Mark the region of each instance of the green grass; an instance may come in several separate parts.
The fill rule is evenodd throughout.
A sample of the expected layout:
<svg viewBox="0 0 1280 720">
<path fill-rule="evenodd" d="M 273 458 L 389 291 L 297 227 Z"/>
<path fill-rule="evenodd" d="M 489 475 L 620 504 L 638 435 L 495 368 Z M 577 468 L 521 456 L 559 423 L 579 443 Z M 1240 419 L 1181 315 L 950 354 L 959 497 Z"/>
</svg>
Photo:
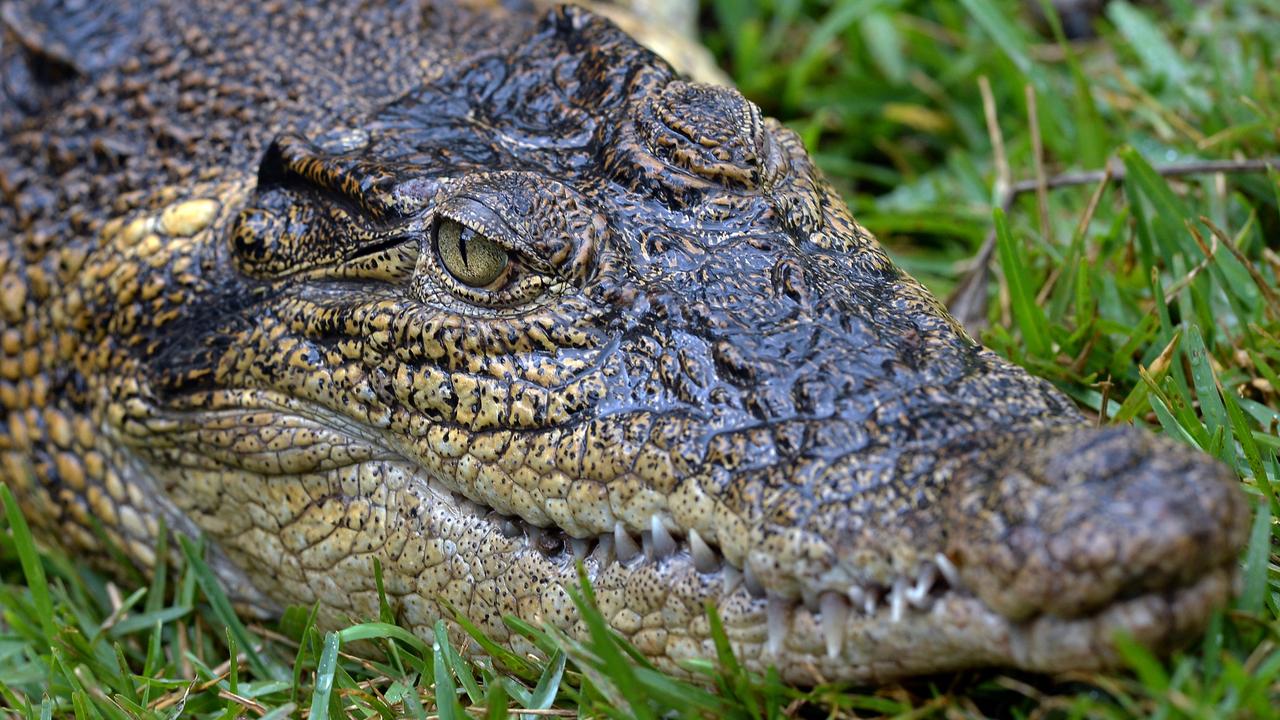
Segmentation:
<svg viewBox="0 0 1280 720">
<path fill-rule="evenodd" d="M 819 688 L 803 693 L 745 673 L 722 642 L 720 656 L 696 667 L 715 692 L 661 675 L 606 630 L 586 588 L 577 597 L 594 633 L 582 644 L 512 620 L 512 628 L 543 648 L 549 663 L 510 654 L 474 632 L 468 643 L 489 649 L 490 658 L 466 662 L 441 630 L 431 646 L 389 623 L 390 613 L 336 633 L 319 632 L 308 609 L 293 609 L 266 628 L 238 621 L 193 545 L 182 547 L 185 562 L 136 587 L 119 588 L 58 554 L 37 551 L 10 502 L 0 540 L 0 711 L 27 718 L 440 717 L 784 717 L 1275 717 L 1280 703 L 1280 511 L 1276 498 L 1280 378 L 1280 173 L 1164 174 L 1173 164 L 1280 157 L 1280 11 L 1270 0 L 1114 4 L 1098 24 L 1100 40 L 1069 46 L 1030 30 L 1024 6 L 1010 0 L 880 0 L 747 2 L 719 0 L 703 9 L 705 39 L 745 93 L 798 131 L 863 223 L 876 232 L 905 267 L 944 297 L 976 277 L 978 292 L 966 294 L 985 343 L 1054 382 L 1104 422 L 1134 422 L 1201 448 L 1232 466 L 1259 507 L 1243 558 L 1243 594 L 1216 618 L 1199 644 L 1168 660 L 1124 644 L 1127 672 L 1057 678 L 974 672 L 885 688 Z M 1125 181 L 1059 187 L 1006 198 L 1007 187 L 1036 176 L 1038 161 L 1047 177 L 1112 167 Z M 974 276 L 971 258 L 993 237 L 992 274 Z M 359 660 L 360 644 L 382 648 L 381 661 Z M 985 112 L 979 78 L 986 78 L 992 112 Z"/>
</svg>

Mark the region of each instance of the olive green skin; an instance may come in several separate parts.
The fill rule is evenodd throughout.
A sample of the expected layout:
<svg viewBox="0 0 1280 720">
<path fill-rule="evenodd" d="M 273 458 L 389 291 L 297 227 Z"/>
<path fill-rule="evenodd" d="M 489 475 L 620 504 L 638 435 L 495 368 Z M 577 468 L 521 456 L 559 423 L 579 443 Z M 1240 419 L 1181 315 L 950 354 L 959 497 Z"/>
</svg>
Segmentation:
<svg viewBox="0 0 1280 720">
<path fill-rule="evenodd" d="M 1092 429 L 1059 391 L 976 344 L 925 289 L 896 268 L 816 171 L 798 139 L 731 89 L 688 82 L 604 19 L 571 7 L 545 13 L 425 3 L 226 3 L 97 3 L 70 18 L 35 5 L 3 11 L 0 213 L 0 474 L 42 534 L 84 557 L 110 562 L 91 529 L 95 521 L 145 571 L 161 528 L 208 537 L 211 564 L 244 612 L 270 616 L 289 604 L 317 605 L 326 628 L 376 615 L 375 559 L 398 621 L 425 637 L 447 602 L 501 642 L 535 651 L 501 622 L 504 614 L 584 633 L 568 594 L 580 557 L 607 621 L 662 669 L 683 673 L 681 660 L 714 656 L 704 606 L 714 604 L 748 667 L 777 666 L 788 682 L 871 681 L 992 664 L 1049 672 L 1113 666 L 1117 629 L 1162 652 L 1193 636 L 1231 593 L 1249 508 L 1230 471 L 1209 458 L 1137 428 Z"/>
</svg>

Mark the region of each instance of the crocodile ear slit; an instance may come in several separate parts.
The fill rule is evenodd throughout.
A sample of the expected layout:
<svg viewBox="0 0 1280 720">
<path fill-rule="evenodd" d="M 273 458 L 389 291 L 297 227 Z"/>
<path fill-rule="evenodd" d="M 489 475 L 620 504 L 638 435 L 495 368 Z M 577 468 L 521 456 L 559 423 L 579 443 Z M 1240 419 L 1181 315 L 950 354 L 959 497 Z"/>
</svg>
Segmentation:
<svg viewBox="0 0 1280 720">
<path fill-rule="evenodd" d="M 264 152 L 258 164 L 256 189 L 233 223 L 229 240 L 236 267 L 244 274 L 263 279 L 290 277 L 349 278 L 397 282 L 411 276 L 418 254 L 417 237 L 422 230 L 419 220 L 392 205 L 393 174 L 378 166 L 351 156 L 329 154 L 296 134 L 278 135 Z"/>
<path fill-rule="evenodd" d="M 357 207 L 377 220 L 392 220 L 400 214 L 390 200 L 395 179 L 394 175 L 380 167 L 363 161 L 356 156 L 328 152 L 298 135 L 286 133 L 276 136 L 263 154 L 258 166 L 257 185 L 259 193 L 279 185 L 301 185 L 334 196 Z"/>
<path fill-rule="evenodd" d="M 281 183 L 285 180 L 287 173 L 284 152 L 281 147 L 282 137 L 277 136 L 268 146 L 259 162 L 256 181 L 259 189 Z"/>
</svg>

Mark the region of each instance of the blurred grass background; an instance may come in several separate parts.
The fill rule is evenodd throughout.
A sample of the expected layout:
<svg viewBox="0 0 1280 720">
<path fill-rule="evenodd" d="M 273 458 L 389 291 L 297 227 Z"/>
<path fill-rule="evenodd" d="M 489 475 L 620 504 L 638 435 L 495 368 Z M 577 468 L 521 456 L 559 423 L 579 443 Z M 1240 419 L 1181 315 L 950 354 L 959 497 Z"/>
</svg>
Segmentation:
<svg viewBox="0 0 1280 720">
<path fill-rule="evenodd" d="M 1280 507 L 1276 499 L 1280 377 L 1280 173 L 1255 170 L 1280 154 L 1280 11 L 1275 0 L 1116 2 L 1067 23 L 1097 37 L 1067 41 L 1051 7 L 1036 0 L 708 0 L 700 14 L 705 41 L 747 96 L 798 131 L 859 218 L 908 270 L 945 298 L 959 292 L 966 319 L 987 344 L 1054 382 L 1102 421 L 1142 423 L 1207 451 L 1233 467 L 1258 508 L 1243 558 L 1240 599 L 1215 617 L 1199 643 L 1168 660 L 1121 641 L 1128 667 L 1119 672 L 1050 678 L 982 670 L 881 688 L 819 687 L 801 692 L 744 672 L 724 646 L 716 660 L 691 666 L 716 692 L 662 675 L 607 632 L 586 587 L 576 596 L 594 634 L 583 644 L 513 620 L 509 623 L 544 649 L 546 661 L 515 656 L 471 635 L 491 656 L 465 661 L 441 628 L 422 639 L 393 626 L 390 612 L 338 632 L 320 632 L 309 608 L 294 608 L 276 625 L 245 625 L 235 616 L 193 543 L 182 547 L 183 562 L 122 586 L 34 545 L 12 503 L 7 503 L 0 541 L 0 714 L 25 718 L 386 718 L 540 717 L 1280 718 Z M 385 655 L 376 662 L 347 652 L 356 641 L 378 643 Z M 1124 182 L 1078 175 L 1103 169 Z M 990 263 L 973 261 L 989 242 Z"/>
<path fill-rule="evenodd" d="M 1034 165 L 1026 90 L 1036 91 L 1043 160 L 1048 173 L 1101 168 L 1124 144 L 1135 147 L 1152 163 L 1165 164 L 1202 158 L 1264 157 L 1276 150 L 1277 45 L 1280 24 L 1275 3 L 1170 1 L 1138 7 L 1122 2 L 1106 3 L 1105 13 L 1079 15 L 1100 37 L 1068 44 L 1056 42 L 1039 0 L 904 1 L 713 0 L 704 6 L 705 40 L 743 93 L 800 133 L 830 180 L 842 190 L 858 218 L 896 251 L 906 267 L 945 297 L 958 275 L 957 263 L 973 255 L 988 229 L 997 173 L 978 81 L 987 78 L 1002 131 L 1008 168 L 1016 179 L 1032 177 Z M 1081 192 L 1052 194 L 1050 239 L 1069 240 L 1090 188 Z M 1254 196 L 1274 206 L 1274 198 L 1262 176 L 1237 180 Z M 1273 213 L 1261 219 L 1258 236 L 1274 236 L 1280 221 Z"/>
</svg>

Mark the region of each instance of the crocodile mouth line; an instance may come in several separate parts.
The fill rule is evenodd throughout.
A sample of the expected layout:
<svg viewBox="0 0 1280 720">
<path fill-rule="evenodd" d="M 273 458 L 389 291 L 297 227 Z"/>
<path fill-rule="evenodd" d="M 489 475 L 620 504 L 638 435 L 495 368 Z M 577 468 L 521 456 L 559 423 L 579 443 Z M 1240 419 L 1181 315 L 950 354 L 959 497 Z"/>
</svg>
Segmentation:
<svg viewBox="0 0 1280 720">
<path fill-rule="evenodd" d="M 740 591 L 765 603 L 768 635 L 766 650 L 775 656 L 781 652 L 793 612 L 802 607 L 815 617 L 824 636 L 828 657 L 838 658 L 848 622 L 856 616 L 871 618 L 881 615 L 891 623 L 899 623 L 911 612 L 927 613 L 937 601 L 952 593 L 965 594 L 955 565 L 940 552 L 913 576 L 903 576 L 888 584 L 870 582 L 850 584 L 844 592 L 830 590 L 805 595 L 804 599 L 792 599 L 770 593 L 749 569 L 738 568 L 693 529 L 684 532 L 671 530 L 660 514 L 651 516 L 649 528 L 636 535 L 619 521 L 612 532 L 583 538 L 576 537 L 557 527 L 539 527 L 515 515 L 506 515 L 472 499 L 422 472 L 415 476 L 425 483 L 435 499 L 446 503 L 464 515 L 489 522 L 490 530 L 512 540 L 523 538 L 525 547 L 537 551 L 553 564 L 564 568 L 581 561 L 591 582 L 613 563 L 633 569 L 644 563 L 686 562 L 710 581 L 719 576 L 722 598 Z"/>
<path fill-rule="evenodd" d="M 1019 621 L 1003 617 L 966 588 L 955 565 L 944 553 L 937 553 L 912 576 L 900 576 L 890 583 L 852 583 L 844 592 L 827 590 L 793 599 L 770 593 L 748 571 L 734 565 L 692 530 L 686 534 L 670 531 L 656 514 L 650 528 L 637 536 L 618 523 L 613 533 L 579 539 L 556 527 L 538 527 L 516 516 L 504 515 L 420 473 L 437 500 L 447 503 L 462 513 L 488 522 L 491 530 L 542 554 L 553 565 L 564 570 L 581 561 L 591 583 L 614 563 L 635 571 L 643 564 L 686 563 L 714 585 L 719 578 L 722 601 L 737 593 L 747 593 L 756 611 L 763 610 L 767 635 L 763 647 L 765 657 L 782 657 L 788 636 L 801 626 L 815 627 L 828 660 L 838 661 L 847 645 L 851 625 L 901 627 L 904 636 L 935 624 L 936 610 L 947 614 L 962 606 L 966 614 L 981 605 L 981 614 L 1003 626 L 1005 655 L 1027 665 L 1044 661 L 1045 648 L 1078 636 L 1090 638 L 1099 656 L 1105 655 L 1105 645 L 1116 628 L 1128 632 L 1127 621 L 1116 619 L 1136 616 L 1134 630 L 1145 631 L 1141 618 L 1168 615 L 1156 623 L 1176 627 L 1175 614 L 1216 602 L 1223 588 L 1239 582 L 1232 563 L 1212 570 L 1192 583 L 1118 597 L 1095 612 L 1075 617 L 1040 614 Z M 811 622 L 797 617 L 801 612 L 810 615 Z"/>
<path fill-rule="evenodd" d="M 290 416 L 373 449 L 360 463 L 394 464 L 404 467 L 425 497 L 458 517 L 482 523 L 486 531 L 518 544 L 512 551 L 534 551 L 562 573 L 581 561 L 591 583 L 616 565 L 630 573 L 644 566 L 684 565 L 700 574 L 711 594 L 723 601 L 744 592 L 753 610 L 763 614 L 767 633 L 763 648 L 767 656 L 781 657 L 790 632 L 801 624 L 816 628 L 829 660 L 841 658 L 851 624 L 930 623 L 928 615 L 961 605 L 986 607 L 975 592 L 967 588 L 955 563 L 942 551 L 921 562 L 914 573 L 900 574 L 887 582 L 857 581 L 834 587 L 803 589 L 796 598 L 773 592 L 756 577 L 749 563 L 741 568 L 695 530 L 677 527 L 664 512 L 651 515 L 646 529 L 638 532 L 617 521 L 612 531 L 580 538 L 557 526 L 539 526 L 474 499 L 387 442 L 382 433 L 321 404 L 267 390 L 218 391 L 237 406 L 213 410 L 195 410 L 180 402 L 163 413 L 166 420 L 177 420 L 160 434 L 189 430 L 211 419 L 232 420 L 237 416 L 266 413 Z M 1038 628 L 1073 625 L 1101 619 L 1109 612 L 1110 606 L 1076 618 L 1041 614 L 1019 621 L 1003 617 L 1010 658 L 1032 657 L 1027 644 Z M 1171 608 L 1210 594 L 1203 578 L 1198 583 L 1116 598 L 1115 604 Z M 992 619 L 1002 616 L 987 607 Z M 810 615 L 802 624 L 798 613 Z M 1211 576 L 1232 570 L 1219 568 Z"/>
<path fill-rule="evenodd" d="M 325 405 L 269 390 L 242 389 L 216 391 L 235 406 L 203 411 L 188 397 L 161 413 L 169 423 L 162 435 L 193 429 L 213 419 L 226 420 L 263 413 L 291 416 L 375 450 L 360 462 L 395 464 L 411 469 L 413 477 L 434 502 L 442 503 L 460 516 L 486 522 L 490 532 L 513 541 L 523 538 L 525 548 L 535 550 L 554 566 L 564 569 L 581 560 L 592 583 L 615 563 L 633 571 L 644 563 L 687 563 L 713 585 L 718 576 L 722 600 L 740 591 L 765 605 L 768 631 L 766 650 L 777 655 L 782 649 L 793 612 L 802 607 L 813 615 L 825 637 L 828 656 L 838 657 L 847 623 L 856 618 L 878 618 L 897 624 L 913 613 L 926 613 L 941 599 L 953 593 L 967 596 L 955 565 L 941 552 L 922 563 L 914 574 L 900 576 L 890 582 L 860 581 L 789 597 L 772 592 L 757 578 L 748 562 L 744 567 L 732 563 L 716 546 L 693 529 L 681 529 L 663 512 L 650 516 L 647 528 L 638 533 L 618 520 L 611 532 L 579 538 L 556 526 L 542 527 L 515 515 L 503 514 L 437 477 L 408 454 L 391 446 L 378 430 L 366 426 Z"/>
</svg>

